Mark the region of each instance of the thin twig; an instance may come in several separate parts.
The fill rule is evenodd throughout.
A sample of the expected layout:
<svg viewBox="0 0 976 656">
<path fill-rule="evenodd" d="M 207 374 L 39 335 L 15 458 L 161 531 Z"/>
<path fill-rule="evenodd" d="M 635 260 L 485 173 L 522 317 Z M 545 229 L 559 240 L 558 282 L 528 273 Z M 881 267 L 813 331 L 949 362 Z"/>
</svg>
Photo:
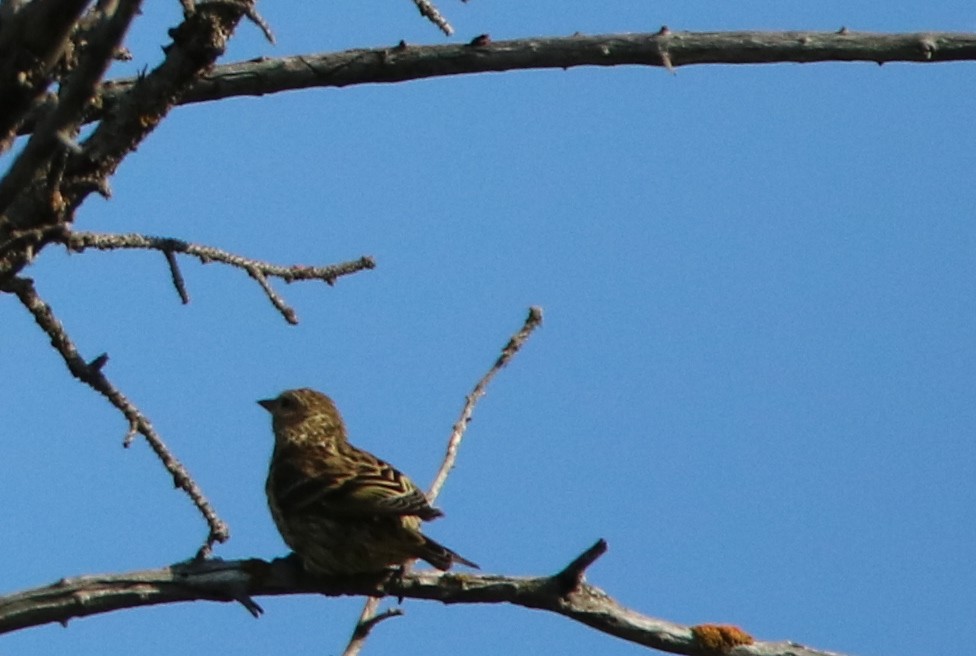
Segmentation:
<svg viewBox="0 0 976 656">
<path fill-rule="evenodd" d="M 299 265 L 283 266 L 241 256 L 221 249 L 187 242 L 183 240 L 137 234 L 107 234 L 88 232 L 68 232 L 55 239 L 74 252 L 82 252 L 90 247 L 100 250 L 133 249 L 157 250 L 165 253 L 173 274 L 173 281 L 184 303 L 189 300 L 183 281 L 178 269 L 174 267 L 175 252 L 195 257 L 203 263 L 218 262 L 244 270 L 258 282 L 271 302 L 289 323 L 294 324 L 298 322 L 295 312 L 273 289 L 267 280 L 268 276 L 280 278 L 287 283 L 310 280 L 321 280 L 332 286 L 339 277 L 375 268 L 375 261 L 368 256 L 334 265 L 313 267 Z"/>
<path fill-rule="evenodd" d="M 474 408 L 480 398 L 485 395 L 488 385 L 494 377 L 514 356 L 533 332 L 542 322 L 542 309 L 536 306 L 532 306 L 521 329 L 512 336 L 491 368 L 477 383 L 471 393 L 467 396 L 459 418 L 454 424 L 443 461 L 427 494 L 428 501 L 433 504 L 443 487 L 450 472 L 456 464 L 460 444 L 473 415 Z M 370 597 L 366 601 L 351 638 L 344 651 L 342 656 L 357 656 L 364 645 L 370 631 L 376 623 L 376 618 L 382 616 L 376 614 L 380 603 L 380 597 Z M 579 567 L 580 578 L 583 571 L 593 560 Z"/>
<path fill-rule="evenodd" d="M 148 418 L 107 379 L 101 370 L 107 360 L 107 355 L 103 354 L 88 363 L 81 355 L 51 308 L 38 294 L 30 278 L 14 278 L 8 282 L 3 290 L 14 294 L 32 315 L 39 326 L 49 337 L 52 345 L 63 358 L 70 372 L 77 378 L 102 395 L 125 416 L 129 426 L 125 441 L 126 446 L 135 434 L 142 434 L 166 469 L 172 476 L 176 487 L 185 491 L 204 518 L 209 528 L 209 534 L 205 543 L 198 552 L 197 557 L 202 558 L 209 554 L 214 543 L 227 541 L 230 529 L 217 514 L 199 487 L 179 460 L 173 455 L 152 426 Z"/>
<path fill-rule="evenodd" d="M 390 608 L 380 613 L 376 614 L 364 622 L 359 623 L 356 628 L 356 633 L 353 637 L 360 637 L 365 638 L 368 634 L 376 625 L 385 620 L 394 617 L 402 616 L 404 614 L 402 609 L 396 608 Z"/>
<path fill-rule="evenodd" d="M 488 385 L 494 377 L 514 356 L 537 327 L 542 324 L 542 308 L 532 306 L 522 327 L 507 343 L 493 366 L 475 386 L 471 393 L 467 396 L 461 413 L 453 428 L 442 464 L 427 494 L 429 500 L 432 504 L 439 494 L 456 462 L 459 447 L 465 431 L 472 418 L 476 403 L 486 393 Z"/>
<path fill-rule="evenodd" d="M 271 286 L 263 272 L 255 267 L 248 267 L 246 270 L 251 277 L 258 282 L 264 292 L 273 305 L 282 315 L 288 323 L 294 325 L 298 324 L 297 314 L 284 300 L 281 296 L 277 294 Z"/>
<path fill-rule="evenodd" d="M 184 278 L 179 268 L 178 262 L 174 253 L 172 250 L 164 250 L 163 252 L 170 270 L 172 281 L 184 305 L 189 303 L 190 299 L 187 291 Z"/>
<path fill-rule="evenodd" d="M 451 36 L 454 32 L 453 28 L 443 16 L 432 2 L 428 0 L 412 0 L 422 15 L 436 25 L 446 36 Z"/>
<path fill-rule="evenodd" d="M 378 616 L 377 611 L 380 604 L 381 598 L 372 596 L 367 598 L 353 631 L 352 635 L 341 656 L 356 656 L 360 653 L 371 630 L 378 623 L 374 621 Z"/>
</svg>

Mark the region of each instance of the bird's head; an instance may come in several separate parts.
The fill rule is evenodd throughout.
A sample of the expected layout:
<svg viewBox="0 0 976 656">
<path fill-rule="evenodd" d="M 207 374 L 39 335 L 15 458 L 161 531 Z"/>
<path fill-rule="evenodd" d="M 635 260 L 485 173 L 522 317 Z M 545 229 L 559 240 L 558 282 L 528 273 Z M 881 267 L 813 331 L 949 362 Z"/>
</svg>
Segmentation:
<svg viewBox="0 0 976 656">
<path fill-rule="evenodd" d="M 277 398 L 260 400 L 257 402 L 272 415 L 272 425 L 277 442 L 288 444 L 319 443 L 345 439 L 345 426 L 340 414 L 331 398 L 320 392 L 307 388 L 283 391 Z"/>
</svg>

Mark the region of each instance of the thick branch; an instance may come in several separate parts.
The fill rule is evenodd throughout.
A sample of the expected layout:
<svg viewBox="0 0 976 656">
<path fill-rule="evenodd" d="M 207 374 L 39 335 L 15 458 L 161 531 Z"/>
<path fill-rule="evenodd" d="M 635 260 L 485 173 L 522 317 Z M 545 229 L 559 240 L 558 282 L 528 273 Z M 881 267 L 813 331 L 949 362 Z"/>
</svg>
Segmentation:
<svg viewBox="0 0 976 656">
<path fill-rule="evenodd" d="M 67 81 L 62 83 L 56 108 L 43 121 L 0 182 L 0 213 L 4 212 L 14 200 L 46 167 L 65 141 L 70 139 L 76 130 L 83 122 L 83 109 L 99 91 L 101 81 L 125 35 L 132 21 L 140 10 L 142 0 L 119 0 L 116 10 L 94 30 L 88 45 L 83 52 L 79 62 Z"/>
<path fill-rule="evenodd" d="M 358 577 L 354 579 L 312 581 L 295 569 L 294 558 L 266 562 L 261 560 L 196 562 L 159 569 L 122 574 L 79 577 L 0 598 L 0 633 L 128 608 L 197 600 L 236 601 L 252 596 L 302 594 L 391 596 L 438 601 L 448 604 L 467 603 L 505 603 L 559 614 L 613 636 L 651 648 L 679 654 L 700 654 L 704 652 L 690 627 L 650 617 L 624 607 L 600 589 L 585 583 L 564 595 L 555 576 L 531 577 L 459 574 L 424 571 L 409 572 L 400 577 Z M 735 656 L 840 656 L 790 643 L 757 642 L 728 651 Z"/>
<path fill-rule="evenodd" d="M 240 96 L 257 96 L 284 91 L 320 87 L 340 87 L 369 83 L 388 83 L 435 77 L 514 70 L 600 66 L 637 65 L 670 68 L 695 64 L 756 64 L 834 62 L 907 62 L 928 63 L 976 60 L 976 33 L 919 33 L 889 34 L 848 32 L 734 32 L 694 33 L 662 31 L 655 33 L 537 38 L 490 42 L 484 45 L 400 46 L 247 61 L 216 67 L 191 85 L 178 102 L 183 105 Z M 122 78 L 103 85 L 101 113 L 109 111 L 136 81 Z"/>
<path fill-rule="evenodd" d="M 0 152 L 6 152 L 17 124 L 47 88 L 53 79 L 55 66 L 69 45 L 70 33 L 91 0 L 34 0 L 11 14 L 3 16 L 0 25 L 0 51 L 7 55 L 0 58 L 0 97 L 5 100 L 0 104 Z"/>
</svg>

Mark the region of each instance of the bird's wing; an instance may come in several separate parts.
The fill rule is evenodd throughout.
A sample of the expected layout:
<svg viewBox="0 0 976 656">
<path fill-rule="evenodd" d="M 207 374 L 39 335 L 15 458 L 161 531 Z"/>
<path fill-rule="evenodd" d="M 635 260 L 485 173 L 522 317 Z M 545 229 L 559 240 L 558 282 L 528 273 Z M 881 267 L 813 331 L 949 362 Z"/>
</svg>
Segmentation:
<svg viewBox="0 0 976 656">
<path fill-rule="evenodd" d="M 350 517 L 384 515 L 416 515 L 426 520 L 440 516 L 442 512 L 431 506 L 424 495 L 409 478 L 387 463 L 367 453 L 356 450 L 350 458 L 280 459 L 274 467 L 272 491 L 283 512 L 308 513 Z"/>
</svg>

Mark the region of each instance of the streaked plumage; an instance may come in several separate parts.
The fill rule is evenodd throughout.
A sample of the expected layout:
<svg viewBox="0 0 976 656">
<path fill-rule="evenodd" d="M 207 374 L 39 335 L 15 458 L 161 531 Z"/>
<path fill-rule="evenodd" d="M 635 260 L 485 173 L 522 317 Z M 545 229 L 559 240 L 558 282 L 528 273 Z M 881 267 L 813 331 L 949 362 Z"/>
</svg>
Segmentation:
<svg viewBox="0 0 976 656">
<path fill-rule="evenodd" d="M 266 488 L 271 514 L 285 541 L 302 560 L 308 571 L 326 575 L 345 575 L 378 571 L 419 557 L 440 570 L 447 570 L 456 562 L 476 567 L 472 562 L 425 536 L 420 531 L 421 522 L 441 516 L 443 512 L 431 506 L 424 495 L 408 477 L 384 461 L 348 443 L 344 423 L 333 401 L 322 393 L 307 388 L 286 391 L 276 398 L 258 402 L 271 413 L 275 442 Z"/>
</svg>

